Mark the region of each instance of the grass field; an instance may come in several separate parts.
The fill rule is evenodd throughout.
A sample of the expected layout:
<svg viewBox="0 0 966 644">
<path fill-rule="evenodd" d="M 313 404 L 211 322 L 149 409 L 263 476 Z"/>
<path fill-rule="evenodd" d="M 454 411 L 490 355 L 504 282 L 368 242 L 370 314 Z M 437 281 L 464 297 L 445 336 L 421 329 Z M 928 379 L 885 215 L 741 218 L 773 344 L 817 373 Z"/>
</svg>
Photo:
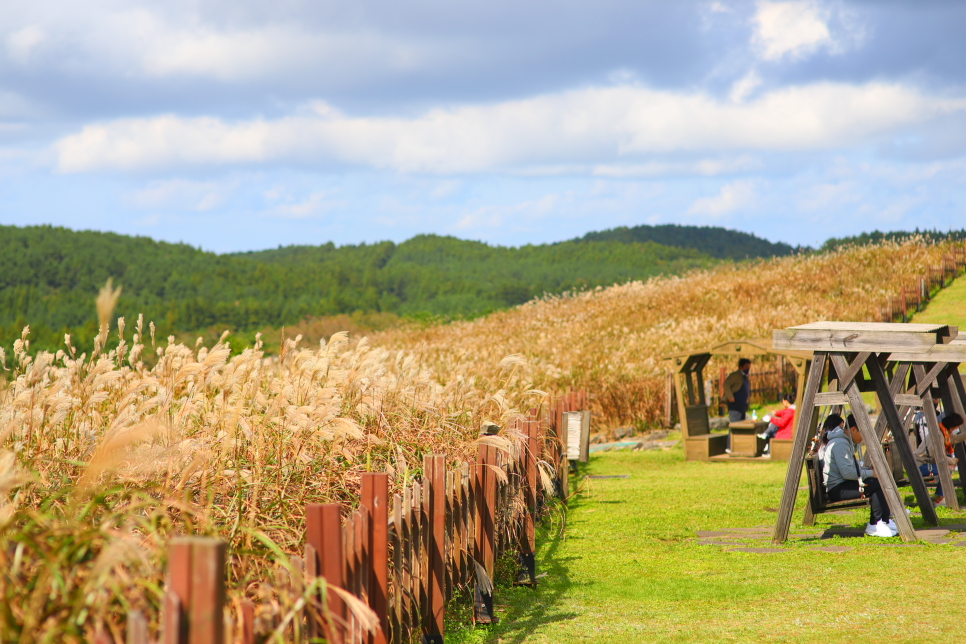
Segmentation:
<svg viewBox="0 0 966 644">
<path fill-rule="evenodd" d="M 876 642 L 956 641 L 954 635 L 963 633 L 961 575 L 966 549 L 948 545 L 896 546 L 900 539 L 844 538 L 790 542 L 785 552 L 764 554 L 726 552 L 726 547 L 697 544 L 694 531 L 772 525 L 779 500 L 786 464 L 684 462 L 681 448 L 663 452 L 612 452 L 593 457 L 585 473 L 597 475 L 629 474 L 627 479 L 584 479 L 570 506 L 563 538 L 554 530 L 545 531 L 538 557 L 538 573 L 547 573 L 538 589 L 502 589 L 497 597 L 503 621 L 493 628 L 462 631 L 447 637 L 447 642 L 530 643 L 613 642 L 623 644 L 642 642 Z M 835 524 L 862 526 L 868 519 L 867 510 L 855 510 L 850 516 L 819 515 L 816 530 Z M 808 548 L 842 544 L 853 549 L 843 553 L 827 553 Z M 799 534 L 804 495 L 801 491 L 792 529 Z M 941 522 L 963 521 L 940 507 Z M 914 526 L 924 527 L 914 511 Z"/>
<path fill-rule="evenodd" d="M 938 323 L 958 325 L 961 331 L 966 333 L 966 279 L 956 279 L 951 285 L 937 293 L 924 311 L 915 315 L 911 321 L 919 323 Z"/>
</svg>

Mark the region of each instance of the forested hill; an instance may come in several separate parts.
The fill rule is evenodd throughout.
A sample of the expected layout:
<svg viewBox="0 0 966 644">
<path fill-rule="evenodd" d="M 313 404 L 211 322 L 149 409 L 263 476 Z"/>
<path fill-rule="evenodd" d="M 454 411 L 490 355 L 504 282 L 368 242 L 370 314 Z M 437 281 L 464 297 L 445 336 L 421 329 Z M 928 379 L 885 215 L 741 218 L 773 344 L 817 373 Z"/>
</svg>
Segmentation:
<svg viewBox="0 0 966 644">
<path fill-rule="evenodd" d="M 790 255 L 798 249 L 782 242 L 774 243 L 751 234 L 719 227 L 701 226 L 685 226 L 673 224 L 665 225 L 643 225 L 632 227 L 620 227 L 603 231 L 589 233 L 573 241 L 588 242 L 612 242 L 635 243 L 652 242 L 671 247 L 691 249 L 718 259 L 734 259 L 759 258 Z"/>
<path fill-rule="evenodd" d="M 911 232 L 903 231 L 881 232 L 877 230 L 859 235 L 839 238 L 830 238 L 822 246 L 820 250 L 825 251 L 832 250 L 849 245 L 858 245 L 877 244 L 887 241 L 900 242 L 914 238 L 920 238 L 933 242 L 949 240 L 966 240 L 966 229 L 945 231 L 933 230 L 917 230 Z"/>
<path fill-rule="evenodd" d="M 523 302 L 541 294 L 604 285 L 711 265 L 715 260 L 699 252 L 651 243 L 576 242 L 508 248 L 424 234 L 397 245 L 390 242 L 342 246 L 299 246 L 222 256 L 185 245 L 160 242 L 147 238 L 43 226 L 31 227 L 0 226 L 0 346 L 8 347 L 29 323 L 33 348 L 61 347 L 66 332 L 82 347 L 89 347 L 96 332 L 95 295 L 109 277 L 123 289 L 114 315 L 126 317 L 130 326 L 139 312 L 157 324 L 159 336 L 218 327 L 242 331 L 293 324 L 304 318 L 362 311 L 387 312 L 405 316 L 474 316 Z"/>
</svg>

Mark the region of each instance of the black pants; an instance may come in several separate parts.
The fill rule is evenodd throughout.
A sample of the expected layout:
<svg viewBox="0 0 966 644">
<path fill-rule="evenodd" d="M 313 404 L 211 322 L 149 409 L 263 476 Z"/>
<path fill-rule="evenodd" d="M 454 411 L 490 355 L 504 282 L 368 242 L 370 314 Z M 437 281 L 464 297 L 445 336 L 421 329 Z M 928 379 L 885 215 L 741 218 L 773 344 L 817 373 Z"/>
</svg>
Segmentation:
<svg viewBox="0 0 966 644">
<path fill-rule="evenodd" d="M 890 511 L 881 487 L 877 479 L 865 479 L 865 495 L 870 501 L 870 523 L 874 525 L 880 520 L 887 523 L 890 519 Z M 828 490 L 828 497 L 831 501 L 835 502 L 860 498 L 859 485 L 857 480 L 848 480 Z"/>
</svg>

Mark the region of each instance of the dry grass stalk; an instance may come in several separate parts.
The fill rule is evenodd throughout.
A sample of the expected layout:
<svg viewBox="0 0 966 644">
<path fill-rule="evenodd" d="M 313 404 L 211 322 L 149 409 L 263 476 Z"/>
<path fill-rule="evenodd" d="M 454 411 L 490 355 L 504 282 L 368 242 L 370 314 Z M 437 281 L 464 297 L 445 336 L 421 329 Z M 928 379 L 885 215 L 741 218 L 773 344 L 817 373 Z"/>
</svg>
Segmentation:
<svg viewBox="0 0 966 644">
<path fill-rule="evenodd" d="M 677 277 L 662 277 L 584 292 L 544 298 L 479 320 L 419 329 L 392 330 L 375 335 L 372 342 L 412 352 L 421 363 L 432 368 L 439 382 L 450 382 L 460 373 L 473 373 L 479 386 L 490 388 L 509 373 L 529 381 L 542 390 L 584 389 L 593 393 L 592 406 L 596 419 L 610 425 L 638 422 L 655 423 L 661 418 L 664 386 L 661 356 L 675 351 L 693 349 L 731 339 L 769 337 L 772 329 L 818 320 L 875 320 L 886 297 L 924 272 L 927 266 L 938 265 L 949 244 L 907 243 L 845 248 L 832 253 L 803 255 L 739 264 L 727 264 Z M 521 356 L 520 365 L 505 356 Z"/>
</svg>

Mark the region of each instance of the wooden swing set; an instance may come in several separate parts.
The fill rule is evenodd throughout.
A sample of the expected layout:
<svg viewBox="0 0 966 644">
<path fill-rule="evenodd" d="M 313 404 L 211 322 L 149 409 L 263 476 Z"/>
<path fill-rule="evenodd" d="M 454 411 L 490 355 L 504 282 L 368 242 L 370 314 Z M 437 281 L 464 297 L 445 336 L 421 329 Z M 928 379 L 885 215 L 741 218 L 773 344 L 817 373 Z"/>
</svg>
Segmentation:
<svg viewBox="0 0 966 644">
<path fill-rule="evenodd" d="M 773 535 L 776 544 L 787 540 L 808 446 L 818 427 L 820 407 L 837 413 L 847 406 L 855 418 L 865 446 L 865 461 L 874 468 L 902 540 L 913 541 L 916 535 L 898 490 L 895 469 L 883 449 L 882 442 L 887 430 L 892 432 L 891 446 L 897 454 L 926 523 L 938 526 L 938 519 L 926 483 L 917 466 L 907 432 L 911 415 L 921 409 L 926 418 L 930 454 L 945 454 L 944 446 L 932 400 L 932 389 L 938 389 L 944 408 L 965 416 L 966 394 L 959 366 L 966 361 L 966 338 L 959 339 L 957 327 L 947 325 L 891 323 L 816 322 L 773 332 L 773 347 L 779 350 L 812 352 L 812 358 L 795 421 L 796 426 L 780 505 Z M 949 508 L 960 510 L 949 468 L 939 467 L 939 476 Z M 805 524 L 811 524 L 814 514 L 830 507 L 815 504 L 815 486 L 822 487 L 821 473 L 809 479 L 813 497 L 805 511 Z M 873 424 L 862 397 L 864 391 L 875 392 L 880 412 L 877 421 Z M 961 482 L 966 480 L 966 451 L 961 442 L 955 446 Z"/>
</svg>

